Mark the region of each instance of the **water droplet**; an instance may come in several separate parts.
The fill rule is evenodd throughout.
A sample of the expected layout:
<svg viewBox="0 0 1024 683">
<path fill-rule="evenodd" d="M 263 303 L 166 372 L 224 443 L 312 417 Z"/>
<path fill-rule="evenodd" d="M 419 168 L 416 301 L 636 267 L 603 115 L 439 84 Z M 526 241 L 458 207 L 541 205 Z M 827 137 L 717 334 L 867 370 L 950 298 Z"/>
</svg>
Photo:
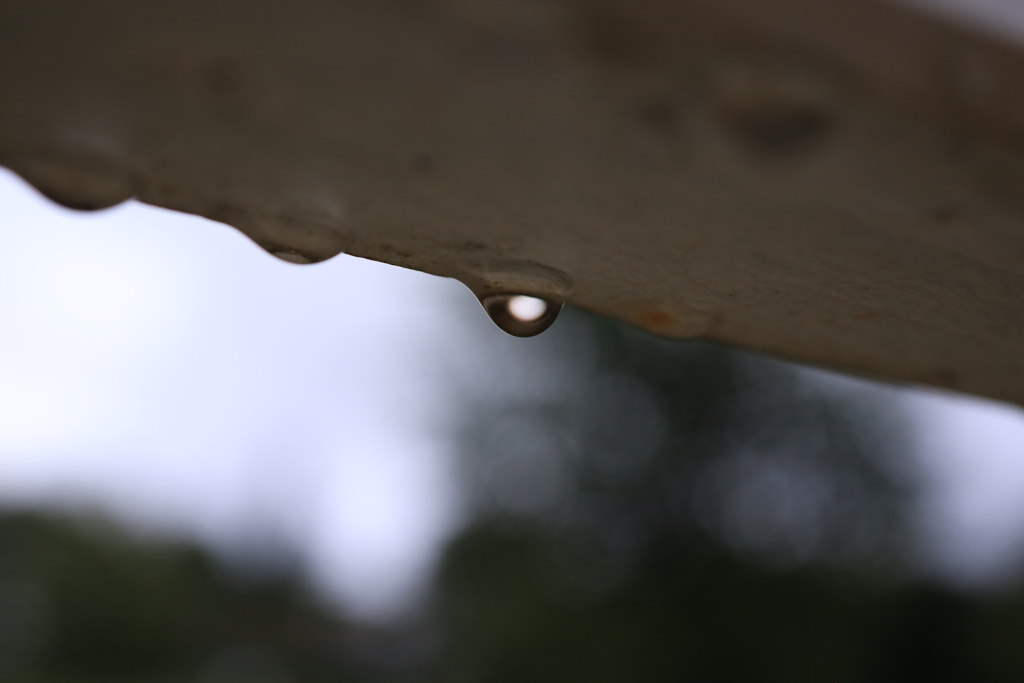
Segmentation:
<svg viewBox="0 0 1024 683">
<path fill-rule="evenodd" d="M 558 316 L 563 306 L 562 302 L 521 294 L 503 293 L 480 297 L 482 305 L 496 325 L 508 334 L 519 337 L 531 337 L 542 333 L 552 325 Z"/>
<path fill-rule="evenodd" d="M 269 250 L 272 255 L 282 260 L 290 263 L 303 265 L 313 263 L 313 261 L 304 255 L 292 250 L 280 249 Z"/>
<path fill-rule="evenodd" d="M 273 214 L 242 206 L 221 203 L 211 216 L 236 228 L 272 256 L 293 264 L 315 264 L 329 259 L 347 250 L 352 237 L 339 225 L 328 225 L 324 216 L 281 214 Z"/>
<path fill-rule="evenodd" d="M 566 302 L 570 299 L 572 288 L 572 279 L 567 273 L 543 264 L 526 260 L 502 260 L 498 261 L 487 259 L 466 265 L 460 278 L 475 295 L 496 325 L 510 335 L 521 337 L 531 337 L 541 333 L 552 325 Z"/>
<path fill-rule="evenodd" d="M 95 211 L 113 207 L 133 197 L 135 193 L 135 185 L 131 178 L 122 170 L 102 161 L 84 159 L 42 158 L 17 159 L 7 164 L 47 198 L 67 208 L 82 211 Z"/>
<path fill-rule="evenodd" d="M 716 115 L 720 124 L 751 152 L 776 155 L 805 151 L 824 141 L 837 123 L 831 80 L 797 63 L 768 61 L 730 63 L 715 75 Z"/>
</svg>

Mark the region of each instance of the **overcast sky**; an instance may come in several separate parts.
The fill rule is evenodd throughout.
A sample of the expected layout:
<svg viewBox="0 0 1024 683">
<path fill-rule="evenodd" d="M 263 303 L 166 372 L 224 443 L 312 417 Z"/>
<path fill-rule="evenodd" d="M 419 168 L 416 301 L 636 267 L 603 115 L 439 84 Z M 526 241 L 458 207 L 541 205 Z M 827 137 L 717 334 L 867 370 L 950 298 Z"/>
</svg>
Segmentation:
<svg viewBox="0 0 1024 683">
<path fill-rule="evenodd" d="M 267 255 L 239 233 L 220 224 L 131 202 L 108 211 L 88 215 L 65 210 L 44 200 L 12 174 L 0 168 L 0 470 L 0 497 L 9 502 L 48 501 L 61 504 L 95 501 L 145 527 L 182 531 L 222 543 L 268 525 L 300 544 L 331 589 L 348 595 L 357 608 L 375 609 L 396 598 L 424 564 L 452 521 L 454 496 L 447 489 L 446 451 L 439 439 L 446 375 L 473 361 L 466 344 L 484 328 L 466 329 L 466 308 L 480 309 L 474 298 L 457 282 L 344 256 L 316 266 L 294 266 Z"/>
</svg>

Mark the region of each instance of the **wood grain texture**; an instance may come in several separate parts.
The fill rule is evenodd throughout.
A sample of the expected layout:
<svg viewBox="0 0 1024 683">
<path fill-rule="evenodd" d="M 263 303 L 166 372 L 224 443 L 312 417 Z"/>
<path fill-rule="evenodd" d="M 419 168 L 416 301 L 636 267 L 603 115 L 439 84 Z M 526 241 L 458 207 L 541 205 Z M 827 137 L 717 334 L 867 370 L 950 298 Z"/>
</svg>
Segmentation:
<svg viewBox="0 0 1024 683">
<path fill-rule="evenodd" d="M 897 380 L 933 384 L 1024 404 L 1024 58 L 1016 48 L 890 4 L 868 0 L 326 0 L 261 1 L 7 0 L 0 5 L 0 160 L 54 199 L 75 208 L 103 208 L 130 197 L 232 224 L 264 247 L 288 258 L 320 261 L 341 251 L 465 281 L 473 288 L 502 277 L 537 293 L 568 289 L 573 304 L 615 316 L 669 337 L 702 336 L 811 363 Z"/>
</svg>

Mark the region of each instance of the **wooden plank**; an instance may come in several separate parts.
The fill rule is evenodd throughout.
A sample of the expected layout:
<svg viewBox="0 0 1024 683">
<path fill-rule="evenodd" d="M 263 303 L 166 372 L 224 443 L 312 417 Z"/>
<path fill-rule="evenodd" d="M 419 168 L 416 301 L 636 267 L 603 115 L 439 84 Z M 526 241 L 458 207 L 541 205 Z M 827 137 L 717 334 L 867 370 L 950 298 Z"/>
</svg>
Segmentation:
<svg viewBox="0 0 1024 683">
<path fill-rule="evenodd" d="M 227 222 L 285 258 L 320 261 L 341 251 L 463 280 L 479 293 L 501 287 L 556 297 L 672 337 L 702 336 L 803 361 L 897 380 L 926 383 L 1024 403 L 1024 59 L 1018 49 L 905 8 L 871 0 L 378 0 L 263 2 L 176 0 L 146 4 L 131 0 L 6 0 L 0 7 L 0 160 L 58 201 L 80 208 L 108 206 L 129 197 Z"/>
</svg>

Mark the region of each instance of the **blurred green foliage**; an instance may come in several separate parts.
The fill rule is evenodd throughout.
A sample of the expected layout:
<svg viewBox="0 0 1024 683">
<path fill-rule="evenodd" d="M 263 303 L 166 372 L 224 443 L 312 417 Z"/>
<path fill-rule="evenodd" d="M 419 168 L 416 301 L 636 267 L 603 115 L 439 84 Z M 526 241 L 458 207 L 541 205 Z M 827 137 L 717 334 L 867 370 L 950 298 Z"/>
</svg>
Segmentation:
<svg viewBox="0 0 1024 683">
<path fill-rule="evenodd" d="M 923 580 L 908 569 L 915 536 L 910 518 L 919 484 L 905 422 L 891 392 L 873 391 L 709 344 L 668 342 L 573 310 L 543 338 L 525 343 L 544 357 L 541 390 L 468 395 L 455 420 L 470 521 L 445 551 L 429 607 L 415 622 L 387 628 L 352 623 L 318 605 L 304 589 L 299 565 L 284 563 L 279 572 L 240 578 L 190 544 L 146 542 L 88 520 L 10 513 L 0 518 L 0 681 L 7 683 L 288 683 L 340 681 L 408 681 L 466 683 L 691 681 L 695 683 L 767 682 L 884 683 L 1013 681 L 1024 678 L 1024 596 L 1015 591 L 969 596 Z"/>
<path fill-rule="evenodd" d="M 286 683 L 293 680 L 316 681 L 353 680 L 352 665 L 341 646 L 347 631 L 337 619 L 304 597 L 294 576 L 285 574 L 248 582 L 226 573 L 207 554 L 189 544 L 144 542 L 97 521 L 10 513 L 0 519 L 0 680 L 12 683 L 160 682 L 199 681 L 206 683 Z"/>
<path fill-rule="evenodd" d="M 925 581 L 909 570 L 914 538 L 912 518 L 920 481 L 907 427 L 894 393 L 703 343 L 665 342 L 611 321 L 571 311 L 550 340 L 552 372 L 574 362 L 576 351 L 595 341 L 587 368 L 547 395 L 520 402 L 478 402 L 465 421 L 463 471 L 471 494 L 475 520 L 450 546 L 438 579 L 436 608 L 445 643 L 438 680 L 499 683 L 579 680 L 604 683 L 642 681 L 887 683 L 1024 680 L 1024 603 L 1019 595 L 968 597 Z"/>
</svg>

